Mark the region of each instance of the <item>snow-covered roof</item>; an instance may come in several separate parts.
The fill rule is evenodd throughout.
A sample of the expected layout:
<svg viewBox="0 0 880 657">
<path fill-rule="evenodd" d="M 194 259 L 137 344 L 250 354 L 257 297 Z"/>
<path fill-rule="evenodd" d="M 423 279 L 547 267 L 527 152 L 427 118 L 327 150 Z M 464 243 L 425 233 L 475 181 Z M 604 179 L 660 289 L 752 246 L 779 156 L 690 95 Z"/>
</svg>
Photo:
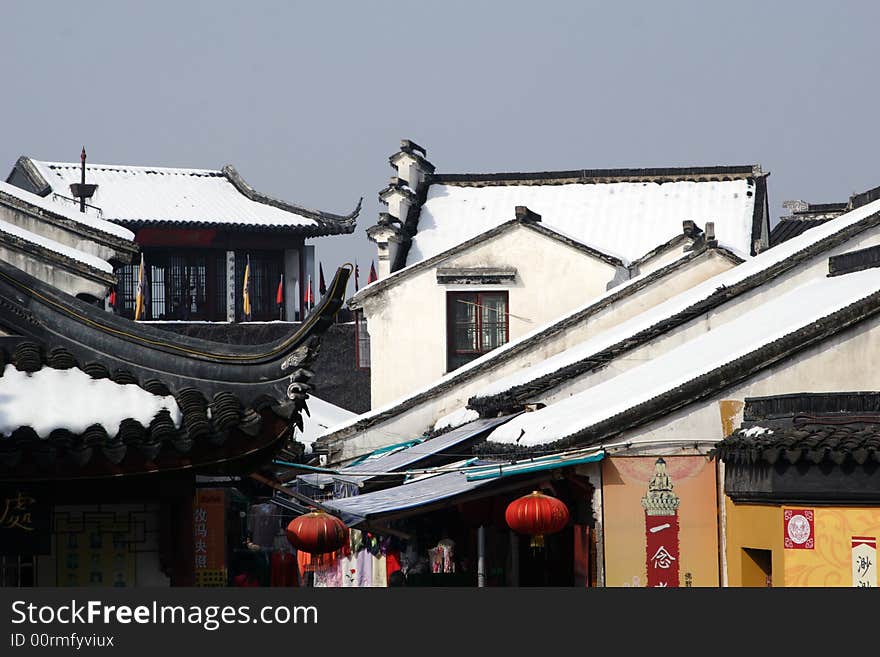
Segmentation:
<svg viewBox="0 0 880 657">
<path fill-rule="evenodd" d="M 436 380 L 382 406 L 356 416 L 329 428 L 319 438 L 353 426 L 359 422 L 369 421 L 396 410 L 403 410 L 410 407 L 409 402 L 435 390 L 440 390 L 468 377 L 474 372 L 491 365 L 495 360 L 502 360 L 525 343 L 532 341 L 540 337 L 546 332 L 555 330 L 558 326 L 566 324 L 577 316 L 603 306 L 613 297 L 624 295 L 631 289 L 640 287 L 648 279 L 656 276 L 657 272 L 651 272 L 634 277 L 624 282 L 597 298 L 593 298 L 587 303 L 525 334 L 514 340 L 510 341 L 446 374 Z M 689 253 L 682 256 L 677 262 L 692 258 L 693 254 Z"/>
<path fill-rule="evenodd" d="M 295 429 L 294 438 L 306 447 L 306 453 L 310 453 L 314 441 L 329 427 L 344 422 L 357 416 L 352 412 L 318 398 L 313 395 L 309 395 L 307 402 L 308 413 L 302 412 L 303 430 Z"/>
<path fill-rule="evenodd" d="M 669 319 L 726 288 L 742 283 L 753 277 L 756 285 L 782 263 L 819 246 L 821 242 L 844 232 L 849 228 L 867 220 L 873 221 L 873 216 L 880 212 L 880 201 L 875 201 L 847 213 L 764 252 L 741 264 L 713 277 L 633 318 L 573 348 L 576 352 L 561 352 L 557 359 L 546 360 L 550 369 L 578 360 L 578 356 L 585 351 L 593 351 L 631 336 L 643 329 Z M 606 303 L 608 299 L 644 284 L 645 279 L 657 276 L 656 271 L 631 279 L 586 304 L 472 361 L 434 381 L 389 403 L 329 428 L 320 438 L 351 428 L 361 423 L 367 426 L 387 416 L 392 416 L 414 406 L 420 399 L 434 391 L 443 390 L 472 375 L 475 370 L 490 366 L 493 361 L 507 358 L 524 344 L 539 339 L 542 335 L 566 325 L 574 318 Z M 542 364 L 538 364 L 535 369 L 529 368 L 504 378 L 479 393 L 480 398 L 533 380 L 543 374 Z M 691 258 L 692 254 L 685 254 L 680 260 Z"/>
<path fill-rule="evenodd" d="M 701 227 L 714 221 L 716 238 L 740 252 L 752 253 L 755 234 L 756 179 L 749 166 L 738 175 L 712 179 L 617 181 L 605 178 L 559 182 L 549 174 L 546 182 L 539 180 L 485 184 L 452 180 L 457 176 L 435 176 L 419 213 L 416 233 L 409 248 L 405 265 L 410 265 L 430 257 L 512 218 L 515 206 L 526 206 L 541 216 L 546 227 L 628 262 L 634 261 L 680 232 L 683 220 L 691 220 Z"/>
<path fill-rule="evenodd" d="M 68 246 L 53 240 L 24 229 L 16 225 L 0 219 L 0 232 L 41 247 L 59 255 L 72 259 L 98 270 L 111 274 L 113 273 L 113 267 L 106 261 L 93 255 Z"/>
<path fill-rule="evenodd" d="M 86 183 L 99 185 L 88 203 L 99 208 L 104 219 L 129 223 L 172 222 L 269 228 L 300 228 L 315 234 L 353 231 L 356 212 L 346 217 L 311 210 L 273 199 L 256 192 L 241 179 L 232 167 L 216 170 L 117 165 L 86 164 Z M 69 185 L 81 181 L 81 164 L 29 160 L 55 193 L 70 195 Z"/>
<path fill-rule="evenodd" d="M 647 362 L 624 372 L 611 379 L 537 411 L 522 414 L 493 431 L 488 438 L 489 442 L 527 448 L 556 442 L 568 438 L 684 385 L 723 366 L 760 349 L 880 291 L 880 269 L 875 268 L 841 276 L 816 279 L 782 295 L 771 299 L 762 305 Z"/>
<path fill-rule="evenodd" d="M 631 339 L 640 333 L 674 317 L 717 293 L 719 289 L 729 288 L 769 269 L 802 250 L 880 211 L 880 201 L 875 201 L 810 230 L 758 255 L 746 262 L 719 274 L 623 322 L 549 358 L 494 381 L 483 388 L 474 396 L 476 400 L 484 399 L 536 381 L 598 354 L 614 345 Z"/>
<path fill-rule="evenodd" d="M 168 409 L 175 426 L 179 427 L 182 419 L 181 411 L 174 397 L 154 395 L 133 384 L 121 385 L 109 379 L 95 379 L 79 369 L 54 369 L 46 367 L 32 373 L 20 371 L 13 364 L 6 364 L 0 377 L 0 435 L 7 436 L 20 427 L 30 427 L 43 439 L 56 429 L 64 429 L 79 435 L 91 426 L 100 423 L 111 438 L 116 435 L 123 420 L 132 418 L 146 427 L 161 410 Z"/>
<path fill-rule="evenodd" d="M 128 241 L 133 241 L 135 236 L 133 232 L 124 227 L 102 219 L 97 216 L 94 208 L 87 208 L 87 212 L 81 212 L 71 203 L 70 199 L 62 198 L 55 194 L 43 197 L 8 183 L 0 181 L 0 201 L 4 200 L 2 195 L 8 195 L 39 209 L 86 226 L 94 230 Z"/>
</svg>

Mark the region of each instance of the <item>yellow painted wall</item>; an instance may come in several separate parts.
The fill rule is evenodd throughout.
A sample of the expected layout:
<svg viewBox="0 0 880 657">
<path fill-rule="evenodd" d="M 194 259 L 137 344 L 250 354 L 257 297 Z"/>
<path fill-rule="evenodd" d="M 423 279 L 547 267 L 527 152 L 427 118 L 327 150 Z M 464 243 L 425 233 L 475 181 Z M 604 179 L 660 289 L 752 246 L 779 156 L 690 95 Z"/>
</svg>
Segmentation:
<svg viewBox="0 0 880 657">
<path fill-rule="evenodd" d="M 729 585 L 735 587 L 746 585 L 743 580 L 742 563 L 743 548 L 772 549 L 773 585 L 791 587 L 852 587 L 851 542 L 852 536 L 873 536 L 880 539 L 880 508 L 826 507 L 809 507 L 805 505 L 791 508 L 811 508 L 815 513 L 815 546 L 813 550 L 783 548 L 783 510 L 790 507 L 757 505 L 735 505 L 726 497 L 727 529 L 727 556 Z"/>
<path fill-rule="evenodd" d="M 743 548 L 772 550 L 772 573 L 774 586 L 780 585 L 783 572 L 783 536 L 781 507 L 733 504 L 725 495 L 728 586 L 739 587 L 753 585 L 743 579 L 742 564 Z"/>
<path fill-rule="evenodd" d="M 785 559 L 785 585 L 791 587 L 852 587 L 851 536 L 872 536 L 880 539 L 880 508 L 831 508 L 815 507 L 815 548 L 811 550 L 786 550 Z"/>
<path fill-rule="evenodd" d="M 602 460 L 603 510 L 606 586 L 612 587 L 631 586 L 646 586 L 645 517 L 641 502 L 653 472 L 656 456 L 641 457 L 613 457 Z M 686 586 L 685 575 L 690 572 L 693 587 L 719 587 L 717 506 L 716 501 L 716 463 L 701 456 L 664 456 L 675 493 L 682 499 L 678 511 L 680 530 L 679 536 L 680 554 L 679 576 L 681 586 Z"/>
</svg>

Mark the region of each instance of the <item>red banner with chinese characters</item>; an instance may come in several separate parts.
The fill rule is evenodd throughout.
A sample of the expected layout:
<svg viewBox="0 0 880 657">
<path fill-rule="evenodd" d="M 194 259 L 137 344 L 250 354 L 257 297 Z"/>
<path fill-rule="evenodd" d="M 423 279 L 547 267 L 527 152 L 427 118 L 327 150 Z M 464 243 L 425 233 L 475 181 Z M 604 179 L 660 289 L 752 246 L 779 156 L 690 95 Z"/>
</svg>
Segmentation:
<svg viewBox="0 0 880 657">
<path fill-rule="evenodd" d="M 197 489 L 193 515 L 195 581 L 197 586 L 226 586 L 226 549 L 225 526 L 226 493 L 225 489 Z"/>
<path fill-rule="evenodd" d="M 679 587 L 679 520 L 677 515 L 649 515 L 645 514 L 646 530 L 646 553 L 647 587 Z"/>
<path fill-rule="evenodd" d="M 784 534 L 784 549 L 814 549 L 815 530 L 814 527 L 814 512 L 810 509 L 785 509 L 783 514 Z"/>
</svg>

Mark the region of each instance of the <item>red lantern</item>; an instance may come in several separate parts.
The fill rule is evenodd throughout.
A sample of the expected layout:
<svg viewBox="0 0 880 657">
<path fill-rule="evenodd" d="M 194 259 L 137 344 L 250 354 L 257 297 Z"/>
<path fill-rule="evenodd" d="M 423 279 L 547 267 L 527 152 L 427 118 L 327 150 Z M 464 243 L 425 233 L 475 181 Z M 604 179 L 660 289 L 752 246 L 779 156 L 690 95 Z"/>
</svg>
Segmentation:
<svg viewBox="0 0 880 657">
<path fill-rule="evenodd" d="M 289 524 L 286 531 L 288 540 L 294 548 L 315 555 L 322 555 L 334 552 L 342 547 L 348 541 L 349 533 L 348 529 L 340 519 L 320 510 L 312 510 L 311 512 L 293 519 Z"/>
<path fill-rule="evenodd" d="M 532 535 L 531 548 L 542 548 L 544 544 L 544 535 L 558 532 L 564 528 L 569 520 L 569 512 L 567 506 L 557 498 L 535 491 L 530 494 L 519 498 L 509 504 L 505 513 L 505 519 L 509 527 L 515 532 Z"/>
</svg>

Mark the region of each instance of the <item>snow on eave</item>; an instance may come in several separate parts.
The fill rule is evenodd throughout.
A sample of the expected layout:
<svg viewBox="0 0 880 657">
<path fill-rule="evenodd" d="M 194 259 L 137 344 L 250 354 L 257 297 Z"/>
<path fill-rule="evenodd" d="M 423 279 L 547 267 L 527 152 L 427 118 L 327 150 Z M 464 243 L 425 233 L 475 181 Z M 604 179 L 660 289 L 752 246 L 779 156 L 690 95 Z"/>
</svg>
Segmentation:
<svg viewBox="0 0 880 657">
<path fill-rule="evenodd" d="M 674 392 L 695 381 L 798 332 L 852 305 L 877 297 L 880 292 L 880 269 L 875 268 L 840 276 L 814 279 L 782 295 L 771 299 L 756 308 L 653 359 L 583 391 L 534 412 L 522 414 L 493 431 L 487 438 L 488 442 L 525 448 L 571 439 L 642 405 Z"/>
<path fill-rule="evenodd" d="M 46 249 L 53 253 L 79 262 L 92 268 L 109 274 L 113 274 L 113 267 L 106 261 L 98 257 L 73 248 L 19 227 L 4 220 L 0 219 L 0 232 L 7 234 L 24 241 Z"/>
<path fill-rule="evenodd" d="M 792 267 L 802 260 L 813 257 L 814 251 L 821 252 L 871 226 L 880 224 L 880 199 L 860 207 L 757 255 L 728 271 L 706 280 L 682 295 L 693 295 L 696 289 L 699 296 L 691 305 L 731 286 L 753 279 L 756 285 L 770 275 L 776 269 L 787 263 Z M 474 369 L 491 364 L 494 359 L 503 358 L 512 350 L 543 333 L 559 327 L 580 314 L 589 312 L 590 308 L 603 305 L 611 297 L 647 280 L 659 278 L 668 267 L 673 267 L 699 254 L 688 252 L 666 267 L 631 279 L 584 306 L 486 354 L 447 374 L 429 385 L 327 430 L 318 439 L 327 438 L 338 432 L 355 427 L 359 429 L 369 427 L 382 416 L 392 416 L 415 406 L 418 401 L 430 392 L 442 390 L 469 376 Z M 678 295 L 663 304 L 667 304 L 683 296 Z"/>
<path fill-rule="evenodd" d="M 133 384 L 121 385 L 109 379 L 94 379 L 79 369 L 58 370 L 46 367 L 32 373 L 19 371 L 10 363 L 3 368 L 0 380 L 0 435 L 7 436 L 20 427 L 30 426 L 43 439 L 56 429 L 65 429 L 78 435 L 94 424 L 101 424 L 111 438 L 117 434 L 122 421 L 129 418 L 135 419 L 146 427 L 161 410 L 168 409 L 175 426 L 179 428 L 182 420 L 180 408 L 173 397 L 155 395 Z"/>
<path fill-rule="evenodd" d="M 479 412 L 463 407 L 461 407 L 442 417 L 433 425 L 433 431 L 439 431 L 445 429 L 454 429 L 479 418 Z"/>
<path fill-rule="evenodd" d="M 302 432 L 296 427 L 294 431 L 294 439 L 305 446 L 306 453 L 311 453 L 313 444 L 320 434 L 330 426 L 355 418 L 357 414 L 309 394 L 306 404 L 309 411 L 300 413 L 303 423 Z"/>
<path fill-rule="evenodd" d="M 609 303 L 615 302 L 617 297 L 627 296 L 631 292 L 665 276 L 667 272 L 680 266 L 690 260 L 701 255 L 704 251 L 695 251 L 683 254 L 677 259 L 664 267 L 627 280 L 596 298 L 592 298 L 588 303 L 529 332 L 471 361 L 412 393 L 407 394 L 380 407 L 357 416 L 349 421 L 331 427 L 318 438 L 324 438 L 363 422 L 371 424 L 374 419 L 393 411 L 402 412 L 414 406 L 416 401 L 434 391 L 441 391 L 471 376 L 473 372 L 484 367 L 491 367 L 494 361 L 506 358 L 511 352 L 547 333 L 554 333 L 563 328 L 568 322 L 577 321 L 579 316 L 591 314 Z"/>
<path fill-rule="evenodd" d="M 52 200 L 55 194 L 51 192 L 49 197 L 43 197 L 5 182 L 0 181 L 0 201 L 2 201 L 2 193 L 8 195 L 28 206 L 55 216 L 64 220 L 72 221 L 93 230 L 127 242 L 133 242 L 135 237 L 134 233 L 126 228 L 105 220 L 74 210 L 72 205 L 68 205 L 61 201 Z"/>
<path fill-rule="evenodd" d="M 699 284 L 635 316 L 545 360 L 495 381 L 484 388 L 472 398 L 476 405 L 485 404 L 492 398 L 534 383 L 577 363 L 595 359 L 619 343 L 636 344 L 636 338 L 673 319 L 677 316 L 690 317 L 689 310 L 700 303 L 705 302 L 722 291 L 744 282 L 751 277 L 757 277 L 768 270 L 845 229 L 869 218 L 880 212 L 880 201 L 869 204 L 793 238 Z M 718 295 L 718 304 L 725 303 L 736 295 L 722 297 Z M 739 292 L 744 292 L 752 287 L 743 287 Z M 764 281 L 754 280 L 755 286 Z M 651 338 L 647 335 L 641 342 Z"/>
</svg>

